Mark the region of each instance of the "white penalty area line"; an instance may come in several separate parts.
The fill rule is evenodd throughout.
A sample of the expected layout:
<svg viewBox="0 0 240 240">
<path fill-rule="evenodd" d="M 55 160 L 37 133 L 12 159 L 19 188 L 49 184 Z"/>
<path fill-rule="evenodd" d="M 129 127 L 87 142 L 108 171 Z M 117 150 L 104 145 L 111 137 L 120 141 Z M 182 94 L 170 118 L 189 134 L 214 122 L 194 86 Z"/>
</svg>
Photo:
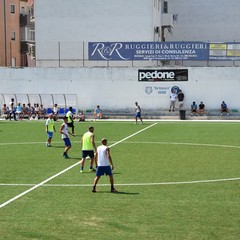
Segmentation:
<svg viewBox="0 0 240 240">
<path fill-rule="evenodd" d="M 31 188 L 12 198 L 5 202 L 0 205 L 0 209 L 15 201 L 16 200 L 32 191 L 45 184 L 55 178 L 66 172 L 71 169 L 80 164 L 81 161 L 80 161 L 76 163 L 67 168 L 56 174 L 43 181 L 38 184 L 35 185 Z M 115 143 L 108 147 L 112 147 L 140 133 L 156 125 L 157 124 L 155 121 L 155 123 L 148 126 L 149 127 L 144 128 L 139 131 L 134 133 L 127 137 Z"/>
<path fill-rule="evenodd" d="M 206 183 L 221 182 L 232 181 L 236 181 L 240 180 L 240 178 L 227 178 L 223 179 L 216 179 L 202 180 L 188 181 L 172 182 L 168 182 L 150 183 L 130 183 L 114 184 L 117 186 L 147 186 L 166 185 L 170 185 L 191 184 Z M 41 186 L 44 187 L 90 187 L 93 185 L 91 184 L 45 184 Z M 8 184 L 2 183 L 0 186 L 36 186 L 33 184 Z M 109 184 L 98 184 L 98 186 L 109 186 Z"/>
</svg>

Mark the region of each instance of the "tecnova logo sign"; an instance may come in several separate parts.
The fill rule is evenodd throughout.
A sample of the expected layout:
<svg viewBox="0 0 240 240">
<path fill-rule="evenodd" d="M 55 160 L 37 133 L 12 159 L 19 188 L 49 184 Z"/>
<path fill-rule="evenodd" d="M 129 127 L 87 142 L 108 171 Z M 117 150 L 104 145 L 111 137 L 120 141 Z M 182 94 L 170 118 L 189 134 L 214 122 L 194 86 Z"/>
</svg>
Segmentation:
<svg viewBox="0 0 240 240">
<path fill-rule="evenodd" d="M 143 69 L 139 69 L 138 72 L 138 81 L 143 82 L 150 82 L 169 81 L 188 81 L 188 69 L 172 69 L 174 70 L 168 69 L 161 70 L 147 69 L 149 70 Z"/>
</svg>

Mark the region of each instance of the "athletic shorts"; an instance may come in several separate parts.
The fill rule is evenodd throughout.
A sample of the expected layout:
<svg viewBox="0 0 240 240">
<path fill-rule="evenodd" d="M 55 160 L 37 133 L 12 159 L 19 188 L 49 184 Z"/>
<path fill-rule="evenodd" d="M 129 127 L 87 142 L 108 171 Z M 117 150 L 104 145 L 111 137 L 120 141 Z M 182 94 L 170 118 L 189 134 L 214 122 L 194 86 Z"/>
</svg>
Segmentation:
<svg viewBox="0 0 240 240">
<path fill-rule="evenodd" d="M 135 114 L 137 115 L 135 116 L 140 118 L 141 117 L 141 113 L 139 112 L 138 112 Z"/>
<path fill-rule="evenodd" d="M 73 126 L 73 122 L 71 122 L 67 123 L 68 126 L 72 128 Z"/>
<path fill-rule="evenodd" d="M 52 138 L 53 136 L 53 132 L 47 132 L 48 136 L 48 138 Z"/>
<path fill-rule="evenodd" d="M 101 176 L 105 174 L 109 176 L 113 175 L 112 174 L 112 170 L 110 166 L 98 166 L 96 172 L 96 176 Z"/>
<path fill-rule="evenodd" d="M 90 158 L 94 158 L 94 151 L 92 150 L 82 150 L 82 158 L 86 158 L 88 155 Z"/>
<path fill-rule="evenodd" d="M 65 144 L 66 148 L 67 147 L 71 146 L 71 143 L 70 138 L 64 138 L 63 140 Z"/>
</svg>

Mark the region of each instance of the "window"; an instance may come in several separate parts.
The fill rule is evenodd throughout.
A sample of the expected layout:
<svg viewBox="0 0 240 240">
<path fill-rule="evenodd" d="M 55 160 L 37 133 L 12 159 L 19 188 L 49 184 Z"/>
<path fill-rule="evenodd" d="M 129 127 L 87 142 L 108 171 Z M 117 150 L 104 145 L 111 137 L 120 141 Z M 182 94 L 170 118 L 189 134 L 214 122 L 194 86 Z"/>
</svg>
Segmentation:
<svg viewBox="0 0 240 240">
<path fill-rule="evenodd" d="M 35 39 L 35 30 L 30 30 L 30 41 L 33 41 L 34 43 Z"/>
<path fill-rule="evenodd" d="M 13 4 L 10 5 L 10 10 L 11 14 L 15 14 L 15 5 Z"/>
<path fill-rule="evenodd" d="M 11 32 L 11 36 L 10 37 L 12 41 L 15 41 L 16 39 L 16 32 Z"/>
</svg>

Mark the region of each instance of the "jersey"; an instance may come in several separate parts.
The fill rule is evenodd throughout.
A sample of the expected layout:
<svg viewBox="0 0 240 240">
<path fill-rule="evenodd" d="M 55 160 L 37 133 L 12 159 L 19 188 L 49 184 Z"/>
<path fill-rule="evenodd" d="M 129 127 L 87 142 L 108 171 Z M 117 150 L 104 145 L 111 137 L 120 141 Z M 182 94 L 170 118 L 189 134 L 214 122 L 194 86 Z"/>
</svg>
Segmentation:
<svg viewBox="0 0 240 240">
<path fill-rule="evenodd" d="M 63 126 L 62 131 L 64 134 L 62 134 L 62 139 L 69 138 L 68 127 L 68 125 L 64 123 L 61 125 Z"/>
<path fill-rule="evenodd" d="M 176 101 L 177 95 L 178 94 L 172 93 L 171 92 L 170 99 L 172 101 Z"/>
<path fill-rule="evenodd" d="M 136 107 L 135 105 L 135 111 L 136 113 L 140 113 L 141 112 L 141 108 L 137 105 Z"/>
<path fill-rule="evenodd" d="M 73 113 L 70 111 L 68 111 L 66 115 L 67 118 L 68 116 L 68 123 L 71 123 L 72 121 Z"/>
<path fill-rule="evenodd" d="M 93 150 L 94 150 L 94 148 L 92 144 L 92 141 L 93 133 L 89 132 L 87 132 L 83 135 L 82 142 L 82 150 L 88 150 L 86 151 Z"/>
<path fill-rule="evenodd" d="M 102 145 L 97 148 L 98 158 L 98 166 L 109 166 L 109 164 L 107 152 L 108 147 L 103 145 Z"/>
<path fill-rule="evenodd" d="M 54 120 L 49 118 L 46 120 L 46 126 L 48 126 L 48 130 L 49 132 L 53 132 L 54 130 Z"/>
</svg>

